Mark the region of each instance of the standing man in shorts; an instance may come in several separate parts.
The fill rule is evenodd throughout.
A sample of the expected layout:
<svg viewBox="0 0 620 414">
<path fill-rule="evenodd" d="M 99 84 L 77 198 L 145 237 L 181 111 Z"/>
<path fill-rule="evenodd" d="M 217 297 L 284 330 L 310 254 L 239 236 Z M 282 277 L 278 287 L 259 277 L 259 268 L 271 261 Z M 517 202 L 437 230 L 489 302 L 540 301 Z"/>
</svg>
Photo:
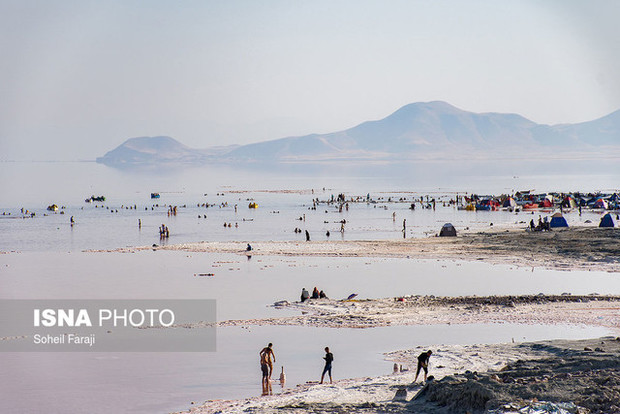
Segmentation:
<svg viewBox="0 0 620 414">
<path fill-rule="evenodd" d="M 269 377 L 269 368 L 264 355 L 261 355 L 261 360 L 260 360 L 262 375 L 262 395 L 269 395 L 270 382 Z"/>
<path fill-rule="evenodd" d="M 271 380 L 271 376 L 273 369 L 273 364 L 276 360 L 275 355 L 272 349 L 273 345 L 272 343 L 269 343 L 267 347 L 263 348 L 260 352 L 261 369 L 263 370 L 263 376 L 264 374 L 264 364 L 267 368 L 268 372 L 267 376 L 269 380 Z M 271 360 L 273 356 L 273 361 Z"/>
</svg>

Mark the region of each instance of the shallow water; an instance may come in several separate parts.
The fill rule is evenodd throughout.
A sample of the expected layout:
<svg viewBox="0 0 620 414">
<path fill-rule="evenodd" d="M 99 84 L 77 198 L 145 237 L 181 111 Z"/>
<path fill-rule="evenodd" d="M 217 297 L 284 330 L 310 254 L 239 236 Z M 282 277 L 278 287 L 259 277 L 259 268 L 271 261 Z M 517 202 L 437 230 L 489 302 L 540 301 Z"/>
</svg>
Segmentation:
<svg viewBox="0 0 620 414">
<path fill-rule="evenodd" d="M 0 298 L 99 299 L 193 299 L 217 299 L 218 320 L 239 319 L 288 315 L 287 311 L 275 309 L 269 305 L 279 300 L 297 301 L 302 287 L 310 289 L 316 286 L 335 299 L 345 298 L 356 292 L 360 298 L 378 298 L 420 294 L 443 296 L 507 294 L 560 294 L 566 292 L 574 294 L 620 294 L 620 278 L 617 273 L 590 271 L 560 271 L 525 268 L 474 262 L 378 258 L 282 257 L 253 256 L 249 261 L 244 255 L 203 253 L 189 253 L 178 251 L 144 251 L 137 253 L 84 253 L 26 252 L 0 255 Z M 214 277 L 200 277 L 195 274 L 213 272 Z"/>
<path fill-rule="evenodd" d="M 594 169 L 577 162 L 570 165 L 574 174 L 510 175 L 506 171 L 524 171 L 525 163 L 455 163 L 448 164 L 424 163 L 366 168 L 351 166 L 247 166 L 243 168 L 227 165 L 183 168 L 177 170 L 157 169 L 124 171 L 93 163 L 0 163 L 0 177 L 15 177 L 9 180 L 0 180 L 0 211 L 11 215 L 0 216 L 0 251 L 78 251 L 86 249 L 104 249 L 160 243 L 158 229 L 161 224 L 166 224 L 172 232 L 167 244 L 211 240 L 304 240 L 304 235 L 293 233 L 294 228 L 308 229 L 313 240 L 327 240 L 326 231 L 330 230 L 332 239 L 390 239 L 402 237 L 403 219 L 407 220 L 407 237 L 418 237 L 437 233 L 444 223 L 451 221 L 459 231 L 465 227 L 487 229 L 493 223 L 519 226 L 542 213 L 476 212 L 460 211 L 437 202 L 436 210 L 421 209 L 419 203 L 415 211 L 409 209 L 410 201 L 426 194 L 446 202 L 457 193 L 500 194 L 522 189 L 586 191 L 614 188 L 620 177 L 620 167 L 601 160 Z M 313 199 L 327 200 L 343 192 L 348 197 L 369 195 L 376 203 L 352 203 L 349 210 L 339 213 L 336 207 L 320 204 L 316 210 L 309 210 Z M 570 225 L 590 221 L 597 226 L 601 212 L 579 214 L 566 214 Z M 93 195 L 106 195 L 106 203 L 85 203 L 84 199 Z M 187 206 L 179 209 L 177 216 L 167 217 L 168 205 Z M 37 214 L 35 218 L 21 219 L 21 207 Z M 65 208 L 53 213 L 46 211 L 46 207 L 54 203 Z M 339 232 L 341 219 L 347 220 L 344 237 Z M 258 209 L 248 209 L 250 199 L 260 204 Z M 150 198 L 150 192 L 159 192 L 162 198 L 155 200 Z M 68 223 L 71 215 L 77 221 L 73 227 Z M 215 207 L 200 207 L 203 203 L 215 204 Z M 224 223 L 233 223 L 232 228 L 224 227 Z M 488 171 L 505 171 L 493 175 Z M 305 215 L 306 221 L 296 220 Z"/>
<path fill-rule="evenodd" d="M 620 279 L 617 274 L 601 272 L 564 272 L 454 261 L 450 262 L 430 260 L 303 257 L 299 258 L 255 257 L 251 259 L 231 254 L 189 253 L 174 251 L 147 251 L 133 254 L 105 253 L 16 253 L 0 255 L 1 298 L 216 298 L 219 320 L 290 315 L 295 312 L 276 309 L 268 305 L 279 299 L 296 300 L 301 286 L 325 289 L 335 299 L 356 292 L 364 299 L 407 294 L 432 294 L 437 295 L 551 293 L 571 292 L 575 294 L 599 293 L 620 294 Z M 111 354 L 56 353 L 0 354 L 0 362 L 5 368 L 0 374 L 1 411 L 38 412 L 44 407 L 48 413 L 73 411 L 71 407 L 93 406 L 92 412 L 163 412 L 188 408 L 191 401 L 201 402 L 207 399 L 247 397 L 261 394 L 257 352 L 268 342 L 274 342 L 278 367 L 285 365 L 289 386 L 319 378 L 323 346 L 330 346 L 336 356 L 334 374 L 336 378 L 368 376 L 390 373 L 391 363 L 383 360 L 382 353 L 421 345 L 502 342 L 560 338 L 586 338 L 610 334 L 607 329 L 569 326 L 501 325 L 402 326 L 367 329 L 342 329 L 278 326 L 218 328 L 217 353 Z M 194 273 L 214 271 L 215 277 L 197 277 Z M 274 392 L 280 388 L 276 382 Z"/>
<path fill-rule="evenodd" d="M 288 388 L 309 380 L 319 381 L 322 367 L 323 348 L 328 345 L 335 356 L 333 372 L 334 379 L 382 375 L 391 373 L 393 363 L 385 360 L 381 353 L 431 344 L 467 344 L 538 340 L 553 338 L 577 339 L 602 336 L 609 333 L 607 329 L 566 326 L 514 325 L 495 325 L 405 326 L 359 330 L 349 329 L 268 326 L 245 329 L 238 327 L 222 328 L 218 329 L 218 351 L 214 353 L 179 353 L 151 354 L 105 353 L 3 353 L 0 358 L 3 368 L 0 373 L 0 412 L 47 413 L 86 412 L 95 413 L 125 412 L 132 413 L 149 413 L 188 409 L 193 401 L 201 403 L 208 399 L 221 399 L 257 396 L 261 394 L 258 353 L 269 341 L 273 342 L 276 359 L 274 378 L 278 377 L 281 365 L 285 367 Z M 273 382 L 273 393 L 281 391 L 279 382 Z"/>
<path fill-rule="evenodd" d="M 164 195 L 160 200 L 152 201 L 137 197 L 127 202 L 118 202 L 69 204 L 57 212 L 49 212 L 42 208 L 35 209 L 35 218 L 21 218 L 20 209 L 13 208 L 6 211 L 10 216 L 0 216 L 0 230 L 4 236 L 0 241 L 0 251 L 43 251 L 74 252 L 91 249 L 112 249 L 130 246 L 149 246 L 153 244 L 174 244 L 205 241 L 305 241 L 305 233 L 294 233 L 295 228 L 309 231 L 312 240 L 361 240 L 398 239 L 403 237 L 403 223 L 406 219 L 406 237 L 424 237 L 437 234 L 444 223 L 452 223 L 458 231 L 465 229 L 486 230 L 498 225 L 524 229 L 531 219 L 537 220 L 538 215 L 551 215 L 552 211 L 514 213 L 506 211 L 489 212 L 483 211 L 477 212 L 463 211 L 437 202 L 435 210 L 409 207 L 415 196 L 410 193 L 396 192 L 372 194 L 373 202 L 350 203 L 348 208 L 339 212 L 336 205 L 318 204 L 316 211 L 312 209 L 312 198 L 330 199 L 333 192 L 318 190 L 313 194 L 291 194 L 255 192 L 217 196 Z M 602 215 L 601 211 L 585 212 L 581 215 L 576 211 L 564 214 L 569 224 L 597 226 Z M 159 228 L 163 223 L 170 229 L 170 237 L 162 241 L 159 236 Z M 167 215 L 168 205 L 180 206 L 176 215 Z M 257 210 L 248 208 L 249 199 L 259 203 Z M 344 234 L 340 232 L 342 219 L 346 221 Z M 207 202 L 217 204 L 207 208 L 201 205 Z M 70 225 L 71 216 L 76 221 L 75 225 Z M 447 195 L 442 198 L 448 200 L 455 195 Z"/>
<path fill-rule="evenodd" d="M 585 162 L 570 162 L 572 175 L 567 176 L 559 163 L 549 163 L 545 174 L 521 175 L 528 163 L 423 163 L 376 168 L 352 166 L 280 166 L 235 168 L 231 166 L 123 171 L 92 163 L 0 163 L 0 184 L 0 211 L 12 214 L 0 217 L 0 251 L 20 252 L 0 255 L 0 298 L 98 298 L 103 299 L 216 298 L 219 320 L 291 315 L 294 311 L 278 310 L 269 305 L 278 300 L 297 300 L 302 287 L 324 289 L 331 298 L 343 298 L 354 292 L 368 299 L 413 294 L 456 295 L 524 294 L 529 293 L 620 294 L 620 279 L 617 274 L 600 272 L 565 272 L 453 261 L 367 258 L 269 257 L 159 251 L 128 254 L 81 252 L 86 249 L 105 249 L 159 243 L 157 228 L 164 222 L 172 231 L 168 244 L 207 240 L 303 240 L 294 227 L 308 228 L 314 240 L 324 240 L 329 229 L 333 239 L 390 239 L 402 237 L 402 220 L 407 219 L 407 238 L 435 234 L 444 222 L 451 222 L 458 228 L 489 228 L 491 223 L 518 226 L 532 215 L 503 212 L 463 212 L 438 204 L 436 210 L 408 210 L 410 198 L 424 194 L 453 196 L 457 192 L 498 193 L 521 189 L 585 191 L 612 188 L 620 176 L 617 164 L 601 161 L 594 170 Z M 362 330 L 271 326 L 219 328 L 217 352 L 196 354 L 100 353 L 0 353 L 0 412 L 163 412 L 188 408 L 191 401 L 219 398 L 236 398 L 261 394 L 257 352 L 269 341 L 274 341 L 278 366 L 285 364 L 289 385 L 319 378 L 323 346 L 329 345 L 335 353 L 335 378 L 379 375 L 391 372 L 391 363 L 383 360 L 382 352 L 431 344 L 475 343 L 600 336 L 609 333 L 606 329 L 557 326 L 502 325 L 385 327 Z M 340 213 L 332 206 L 309 210 L 312 198 L 326 199 L 341 192 L 349 196 L 370 194 L 377 204 L 359 203 Z M 598 222 L 598 213 L 567 214 L 568 223 Z M 106 195 L 106 205 L 83 203 L 86 196 Z M 63 214 L 49 214 L 44 208 L 53 203 L 66 207 Z M 15 218 L 22 207 L 36 212 L 36 218 Z M 187 206 L 168 218 L 167 205 Z M 338 232 L 342 218 L 348 220 L 344 237 Z M 247 209 L 249 198 L 259 203 L 258 210 Z M 386 203 L 388 197 L 408 199 L 401 203 Z M 159 201 L 149 199 L 153 190 L 162 193 Z M 223 222 L 239 223 L 239 227 L 223 228 Z M 206 202 L 228 207 L 197 207 Z M 215 277 L 198 277 L 197 273 L 214 273 Z M 74 216 L 77 224 L 69 226 L 70 217 Z M 295 219 L 306 214 L 306 222 Z M 290 194 L 279 190 L 299 190 Z"/>
</svg>

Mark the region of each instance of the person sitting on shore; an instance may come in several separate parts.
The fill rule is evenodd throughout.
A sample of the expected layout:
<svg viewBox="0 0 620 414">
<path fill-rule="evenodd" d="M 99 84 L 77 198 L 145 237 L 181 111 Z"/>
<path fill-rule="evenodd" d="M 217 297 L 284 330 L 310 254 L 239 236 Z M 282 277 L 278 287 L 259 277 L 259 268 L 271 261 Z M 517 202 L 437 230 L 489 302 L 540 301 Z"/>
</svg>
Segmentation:
<svg viewBox="0 0 620 414">
<path fill-rule="evenodd" d="M 308 291 L 304 288 L 302 288 L 301 299 L 301 301 L 302 303 L 309 299 L 310 296 Z"/>
<path fill-rule="evenodd" d="M 428 380 L 427 379 L 428 369 L 428 365 L 430 357 L 433 351 L 429 350 L 426 352 L 421 353 L 418 357 L 418 362 L 416 374 L 415 378 L 413 382 L 415 383 L 422 368 L 424 371 L 424 381 Z"/>
<path fill-rule="evenodd" d="M 319 290 L 318 291 L 317 287 L 314 287 L 312 295 L 312 299 L 319 299 L 320 295 Z"/>
<path fill-rule="evenodd" d="M 319 294 L 319 298 L 324 299 L 328 299 L 328 298 L 323 290 L 321 290 Z"/>
</svg>

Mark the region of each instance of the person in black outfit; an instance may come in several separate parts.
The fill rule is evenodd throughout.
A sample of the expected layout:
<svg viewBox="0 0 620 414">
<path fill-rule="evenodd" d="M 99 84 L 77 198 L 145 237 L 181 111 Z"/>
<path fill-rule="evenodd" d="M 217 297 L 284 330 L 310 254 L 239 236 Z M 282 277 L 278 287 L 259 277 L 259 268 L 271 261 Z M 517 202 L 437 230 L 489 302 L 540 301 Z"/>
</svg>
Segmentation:
<svg viewBox="0 0 620 414">
<path fill-rule="evenodd" d="M 423 370 L 424 368 L 424 381 L 426 381 L 428 372 L 428 365 L 429 359 L 433 351 L 429 350 L 426 352 L 421 353 L 418 357 L 418 362 L 416 374 L 415 378 L 413 382 L 415 383 L 422 368 Z"/>
<path fill-rule="evenodd" d="M 325 350 L 326 354 L 324 358 L 325 362 L 324 370 L 323 370 L 320 383 L 322 384 L 324 379 L 325 373 L 329 373 L 330 385 L 332 382 L 332 373 L 331 373 L 333 358 L 334 360 L 333 354 L 329 351 L 329 347 L 326 347 Z"/>
</svg>

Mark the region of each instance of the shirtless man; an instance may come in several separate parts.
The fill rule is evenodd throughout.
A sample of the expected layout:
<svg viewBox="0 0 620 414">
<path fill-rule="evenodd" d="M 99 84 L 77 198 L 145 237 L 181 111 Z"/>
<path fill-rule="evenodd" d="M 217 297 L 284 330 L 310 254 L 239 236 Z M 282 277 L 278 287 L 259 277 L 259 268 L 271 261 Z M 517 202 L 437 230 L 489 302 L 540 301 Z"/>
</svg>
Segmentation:
<svg viewBox="0 0 620 414">
<path fill-rule="evenodd" d="M 263 376 L 265 376 L 265 365 L 268 371 L 267 377 L 270 381 L 273 369 L 273 364 L 276 360 L 275 355 L 272 349 L 272 343 L 269 343 L 267 347 L 263 348 L 259 353 L 260 357 L 261 368 L 263 372 Z M 273 361 L 271 360 L 273 356 Z"/>
</svg>

